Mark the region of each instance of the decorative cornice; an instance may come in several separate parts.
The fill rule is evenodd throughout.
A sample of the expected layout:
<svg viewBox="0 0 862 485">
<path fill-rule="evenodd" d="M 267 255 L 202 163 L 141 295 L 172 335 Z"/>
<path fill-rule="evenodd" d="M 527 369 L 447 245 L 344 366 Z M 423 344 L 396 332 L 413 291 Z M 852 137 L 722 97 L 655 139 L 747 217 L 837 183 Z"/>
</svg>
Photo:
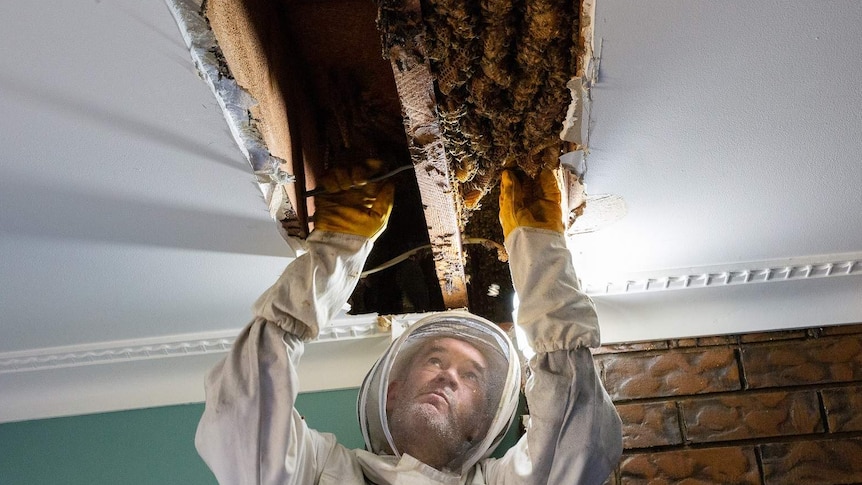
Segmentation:
<svg viewBox="0 0 862 485">
<path fill-rule="evenodd" d="M 686 271 L 644 275 L 640 277 L 624 278 L 600 284 L 584 281 L 584 290 L 592 296 L 631 294 L 662 291 L 720 287 L 750 284 L 862 275 L 862 252 L 801 259 L 759 262 L 721 267 L 690 268 Z M 172 335 L 154 338 L 106 342 L 0 353 L 0 374 L 166 358 L 227 353 L 240 329 L 192 334 Z M 321 332 L 314 344 L 335 341 L 392 336 L 392 326 L 397 330 L 405 328 L 422 315 L 400 315 L 383 319 L 374 314 L 357 316 L 342 316 Z"/>
<path fill-rule="evenodd" d="M 37 349 L 0 353 L 0 374 L 17 372 L 42 370 L 98 364 L 105 364 L 163 358 L 225 353 L 229 351 L 240 329 L 211 332 L 192 334 L 172 335 L 156 338 L 128 340 Z M 312 344 L 335 341 L 365 338 L 390 336 L 390 329 L 378 324 L 377 315 L 365 315 L 358 317 L 348 317 L 335 320 L 331 326 L 324 329 Z"/>
<path fill-rule="evenodd" d="M 584 290 L 588 295 L 597 296 L 717 287 L 761 283 L 770 283 L 821 278 L 862 275 L 862 253 L 847 253 L 824 256 L 786 260 L 764 261 L 718 267 L 689 268 L 685 271 L 669 271 L 664 274 L 634 275 L 605 282 L 582 281 Z"/>
<path fill-rule="evenodd" d="M 173 340 L 166 337 L 162 343 L 152 344 L 142 344 L 131 341 L 124 345 L 118 345 L 118 342 L 47 348 L 23 351 L 0 353 L 0 374 L 14 372 L 44 370 L 48 369 L 144 360 L 171 357 L 199 355 L 210 353 L 227 352 L 233 343 L 234 337 L 219 337 L 214 335 L 210 338 L 190 340 Z"/>
</svg>

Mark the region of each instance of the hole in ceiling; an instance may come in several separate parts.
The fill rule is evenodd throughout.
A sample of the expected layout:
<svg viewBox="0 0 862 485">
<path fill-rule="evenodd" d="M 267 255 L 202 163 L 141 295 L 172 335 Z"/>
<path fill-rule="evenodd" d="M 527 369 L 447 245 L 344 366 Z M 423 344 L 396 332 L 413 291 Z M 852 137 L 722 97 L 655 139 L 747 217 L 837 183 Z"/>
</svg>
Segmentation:
<svg viewBox="0 0 862 485">
<path fill-rule="evenodd" d="M 560 137 L 573 93 L 567 83 L 584 74 L 580 59 L 590 52 L 580 20 L 582 3 L 554 0 L 523 0 L 496 2 L 425 1 L 407 4 L 385 0 L 376 5 L 366 0 L 329 0 L 323 1 L 207 0 L 202 7 L 232 77 L 258 101 L 249 111 L 249 120 L 273 156 L 285 161 L 280 168 L 296 177 L 296 183 L 285 185 L 286 199 L 292 208 L 282 226 L 294 235 L 305 236 L 309 214 L 313 214 L 313 198 L 305 199 L 305 189 L 315 187 L 315 177 L 332 167 L 360 162 L 369 157 L 384 159 L 388 170 L 409 163 L 422 167 L 434 183 L 409 175 L 397 176 L 396 203 L 388 229 L 376 244 L 366 267 L 374 267 L 416 247 L 432 243 L 433 250 L 417 252 L 402 263 L 364 278 L 351 299 L 354 313 L 375 312 L 383 314 L 442 310 L 463 300 L 470 310 L 497 322 L 510 320 L 512 288 L 507 266 L 493 250 L 474 244 L 446 253 L 453 234 L 502 241 L 497 215 L 497 182 L 501 168 L 517 166 L 532 174 L 542 166 L 557 166 L 561 153 L 585 148 Z M 466 299 L 451 298 L 452 287 L 457 290 L 460 277 Z M 428 217 L 440 205 L 452 217 Z M 417 107 L 432 115 L 425 119 L 410 110 Z"/>
</svg>

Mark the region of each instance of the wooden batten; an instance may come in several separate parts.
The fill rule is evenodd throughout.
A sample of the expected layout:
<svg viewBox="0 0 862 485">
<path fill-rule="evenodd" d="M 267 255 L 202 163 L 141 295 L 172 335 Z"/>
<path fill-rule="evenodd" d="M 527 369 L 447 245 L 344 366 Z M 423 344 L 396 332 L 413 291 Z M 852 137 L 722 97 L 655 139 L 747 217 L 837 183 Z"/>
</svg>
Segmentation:
<svg viewBox="0 0 862 485">
<path fill-rule="evenodd" d="M 434 80 L 420 41 L 389 47 L 389 55 L 402 108 L 409 148 L 418 184 L 437 273 L 445 306 L 450 309 L 468 307 L 467 281 L 464 264 L 465 259 L 461 235 L 457 192 L 453 184 L 443 137 L 435 108 Z M 417 3 L 413 15 L 419 15 Z M 408 38 L 416 39 L 422 36 L 408 36 Z M 421 30 L 421 24 L 416 23 L 416 28 Z"/>
</svg>

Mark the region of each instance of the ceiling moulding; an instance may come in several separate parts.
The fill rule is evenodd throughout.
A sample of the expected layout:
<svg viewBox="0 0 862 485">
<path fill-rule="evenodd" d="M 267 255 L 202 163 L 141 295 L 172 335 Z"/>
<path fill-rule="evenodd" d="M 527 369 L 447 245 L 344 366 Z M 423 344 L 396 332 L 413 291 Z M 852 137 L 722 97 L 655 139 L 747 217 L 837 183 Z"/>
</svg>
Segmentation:
<svg viewBox="0 0 862 485">
<path fill-rule="evenodd" d="M 732 265 L 688 268 L 683 270 L 631 274 L 604 282 L 586 280 L 582 282 L 585 291 L 592 296 L 628 294 L 674 290 L 683 290 L 765 283 L 778 283 L 787 281 L 852 276 L 862 275 L 862 252 L 825 255 L 813 257 L 743 263 Z"/>
<path fill-rule="evenodd" d="M 173 335 L 159 337 L 57 347 L 0 353 L 0 374 L 61 368 L 165 358 L 186 357 L 196 355 L 225 353 L 229 351 L 240 329 Z M 318 338 L 312 344 L 358 339 L 390 337 L 392 326 L 402 327 L 417 320 L 419 315 L 403 315 L 382 319 L 375 315 L 343 316 L 326 328 L 322 329 Z"/>
<path fill-rule="evenodd" d="M 600 284 L 587 281 L 583 282 L 585 291 L 591 296 L 622 295 L 673 290 L 692 290 L 761 283 L 778 283 L 799 280 L 862 276 L 862 253 L 845 253 L 801 259 L 756 262 L 722 267 L 689 268 L 685 273 L 660 274 Z M 219 354 L 228 352 L 239 330 L 222 331 L 59 347 L 0 353 L 0 374 L 145 360 L 182 357 L 206 354 Z M 426 314 L 410 314 L 381 317 L 375 314 L 353 316 L 344 315 L 334 320 L 331 326 L 321 330 L 321 336 L 310 345 L 357 339 L 392 338 Z"/>
</svg>

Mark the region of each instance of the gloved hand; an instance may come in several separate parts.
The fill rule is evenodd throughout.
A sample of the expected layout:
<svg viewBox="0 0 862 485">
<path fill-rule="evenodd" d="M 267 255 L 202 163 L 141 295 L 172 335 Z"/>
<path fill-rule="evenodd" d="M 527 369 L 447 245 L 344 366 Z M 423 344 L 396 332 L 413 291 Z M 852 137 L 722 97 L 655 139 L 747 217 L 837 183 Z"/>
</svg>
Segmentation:
<svg viewBox="0 0 862 485">
<path fill-rule="evenodd" d="M 392 209 L 394 197 L 394 185 L 390 182 L 367 183 L 368 179 L 382 168 L 382 161 L 369 158 L 364 164 L 345 169 L 340 168 L 332 170 L 323 176 L 318 182 L 326 192 L 315 197 L 316 211 L 314 215 L 315 229 L 362 236 L 375 240 L 385 228 Z"/>
<path fill-rule="evenodd" d="M 499 215 L 505 239 L 517 227 L 522 226 L 552 230 L 563 233 L 564 229 L 562 218 L 561 199 L 561 192 L 556 178 L 552 169 L 543 168 L 535 179 L 529 177 L 521 171 L 507 169 L 502 172 L 500 197 L 500 211 Z"/>
</svg>

